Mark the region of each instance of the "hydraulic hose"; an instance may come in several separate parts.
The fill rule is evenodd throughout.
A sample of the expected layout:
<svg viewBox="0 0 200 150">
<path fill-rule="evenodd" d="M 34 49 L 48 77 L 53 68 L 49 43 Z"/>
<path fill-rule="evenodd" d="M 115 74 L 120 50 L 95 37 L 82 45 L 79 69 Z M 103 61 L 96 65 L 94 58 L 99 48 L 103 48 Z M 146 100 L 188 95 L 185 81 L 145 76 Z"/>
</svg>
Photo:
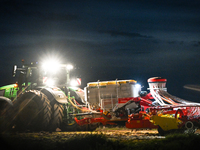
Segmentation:
<svg viewBox="0 0 200 150">
<path fill-rule="evenodd" d="M 98 113 L 96 111 L 83 109 L 78 107 L 78 106 L 73 103 L 70 97 L 68 97 L 69 102 L 76 108 L 84 112 L 89 112 Z"/>
</svg>

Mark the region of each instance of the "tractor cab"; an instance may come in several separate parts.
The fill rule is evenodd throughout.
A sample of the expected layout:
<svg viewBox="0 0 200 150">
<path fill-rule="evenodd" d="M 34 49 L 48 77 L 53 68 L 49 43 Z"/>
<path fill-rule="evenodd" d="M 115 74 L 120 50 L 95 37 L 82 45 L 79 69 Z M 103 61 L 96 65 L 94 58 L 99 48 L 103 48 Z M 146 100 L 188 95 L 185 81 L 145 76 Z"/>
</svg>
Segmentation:
<svg viewBox="0 0 200 150">
<path fill-rule="evenodd" d="M 70 80 L 70 72 L 73 68 L 73 66 L 71 65 L 63 64 L 59 64 L 53 61 L 45 62 L 40 64 L 36 62 L 34 63 L 28 64 L 24 64 L 24 60 L 22 66 L 23 67 L 17 67 L 16 64 L 13 68 L 13 77 L 15 77 L 17 73 L 17 71 L 19 71 L 17 83 L 19 88 L 19 93 L 23 93 L 24 91 L 39 88 L 46 88 L 51 87 L 64 88 L 71 86 L 70 83 L 74 80 Z"/>
</svg>

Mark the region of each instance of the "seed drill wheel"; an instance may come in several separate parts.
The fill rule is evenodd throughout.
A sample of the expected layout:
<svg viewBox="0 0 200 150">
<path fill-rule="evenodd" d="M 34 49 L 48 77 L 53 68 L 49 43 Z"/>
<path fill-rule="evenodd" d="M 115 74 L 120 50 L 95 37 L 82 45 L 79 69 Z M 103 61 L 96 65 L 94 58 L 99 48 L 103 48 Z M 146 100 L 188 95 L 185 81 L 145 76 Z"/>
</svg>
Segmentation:
<svg viewBox="0 0 200 150">
<path fill-rule="evenodd" d="M 51 111 L 51 107 L 50 102 L 46 96 L 42 93 L 39 91 L 35 90 L 31 90 L 26 92 L 25 92 L 16 102 L 14 106 L 16 117 L 15 121 L 16 121 L 15 129 L 19 131 L 31 130 L 32 131 L 38 131 L 45 130 L 48 125 L 50 121 L 52 112 Z"/>
<path fill-rule="evenodd" d="M 190 134 L 194 134 L 197 129 L 192 121 L 187 121 L 184 126 L 183 131 L 183 133 Z"/>
<path fill-rule="evenodd" d="M 5 133 L 11 131 L 13 124 L 13 110 L 12 101 L 9 99 L 5 97 L 0 96 L 0 134 L 3 133 Z"/>
</svg>

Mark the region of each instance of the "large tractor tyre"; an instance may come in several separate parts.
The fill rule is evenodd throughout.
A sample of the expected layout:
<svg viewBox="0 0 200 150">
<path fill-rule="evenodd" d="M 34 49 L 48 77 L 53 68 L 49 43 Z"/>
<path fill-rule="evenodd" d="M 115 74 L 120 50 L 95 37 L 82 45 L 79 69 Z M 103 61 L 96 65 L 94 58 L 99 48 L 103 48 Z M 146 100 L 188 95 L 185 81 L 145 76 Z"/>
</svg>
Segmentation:
<svg viewBox="0 0 200 150">
<path fill-rule="evenodd" d="M 84 105 L 84 104 L 78 94 L 74 91 L 70 89 L 69 90 L 71 98 L 73 95 L 75 99 L 80 105 Z"/>
<path fill-rule="evenodd" d="M 12 101 L 9 99 L 5 97 L 0 96 L 0 134 L 6 133 L 11 131 L 13 124 L 13 108 Z"/>
<path fill-rule="evenodd" d="M 14 107 L 16 115 L 15 122 L 15 129 L 18 131 L 24 131 L 28 130 L 33 131 L 39 131 L 46 130 L 46 129 L 49 124 L 51 117 L 52 112 L 51 111 L 51 107 L 50 102 L 46 96 L 41 92 L 36 90 L 31 90 L 26 92 L 15 102 Z"/>
<path fill-rule="evenodd" d="M 62 123 L 64 114 L 63 113 L 64 109 L 63 106 L 54 100 L 52 100 L 50 104 L 51 104 L 51 108 L 52 112 L 51 119 L 47 129 L 49 131 L 56 131 L 57 128 L 60 128 L 61 124 Z"/>
</svg>

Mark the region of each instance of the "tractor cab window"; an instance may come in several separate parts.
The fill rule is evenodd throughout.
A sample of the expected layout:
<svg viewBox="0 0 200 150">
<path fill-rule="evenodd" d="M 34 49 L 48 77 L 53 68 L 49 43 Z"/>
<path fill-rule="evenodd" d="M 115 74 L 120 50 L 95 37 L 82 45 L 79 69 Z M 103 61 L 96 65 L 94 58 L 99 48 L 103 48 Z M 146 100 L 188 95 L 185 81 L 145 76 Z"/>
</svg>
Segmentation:
<svg viewBox="0 0 200 150">
<path fill-rule="evenodd" d="M 61 85 L 66 83 L 67 79 L 67 73 L 65 68 L 60 68 L 59 70 L 55 71 L 44 71 L 43 73 L 43 77 L 42 75 L 43 79 L 42 80 L 43 84 L 48 85 Z"/>
</svg>

